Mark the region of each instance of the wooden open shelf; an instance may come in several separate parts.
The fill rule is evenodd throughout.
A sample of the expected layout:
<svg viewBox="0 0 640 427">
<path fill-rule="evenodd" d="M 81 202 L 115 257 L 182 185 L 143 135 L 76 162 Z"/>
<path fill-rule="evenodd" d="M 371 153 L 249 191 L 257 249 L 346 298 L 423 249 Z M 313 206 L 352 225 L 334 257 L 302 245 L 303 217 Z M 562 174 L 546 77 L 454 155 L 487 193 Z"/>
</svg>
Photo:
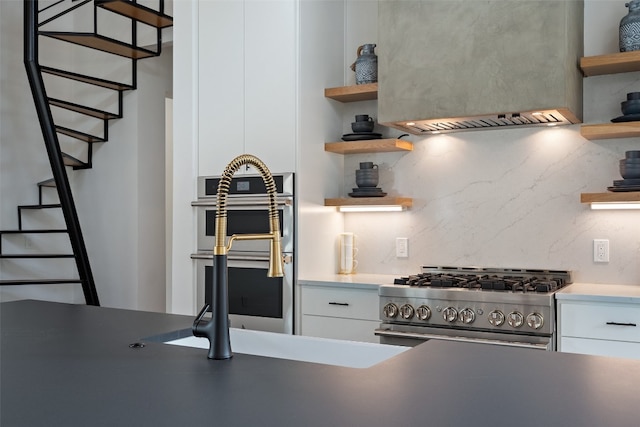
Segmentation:
<svg viewBox="0 0 640 427">
<path fill-rule="evenodd" d="M 614 192 L 592 193 L 581 193 L 581 203 L 605 202 L 640 202 L 640 191 L 636 192 Z"/>
<path fill-rule="evenodd" d="M 369 83 L 371 84 L 366 84 L 350 86 L 327 88 L 325 90 L 325 97 L 342 102 L 352 102 L 368 100 L 376 100 L 378 95 L 378 83 Z"/>
<path fill-rule="evenodd" d="M 397 139 L 378 139 L 376 140 L 348 141 L 349 142 L 331 142 L 325 143 L 325 151 L 341 154 L 350 154 L 373 153 L 386 152 L 409 151 L 413 151 L 413 145 L 411 142 Z"/>
<path fill-rule="evenodd" d="M 620 138 L 636 137 L 640 136 L 640 121 L 634 122 L 612 123 L 581 125 L 580 132 L 583 137 L 589 140 Z"/>
<path fill-rule="evenodd" d="M 640 51 L 633 51 L 629 52 L 623 52 L 580 58 L 580 67 L 586 77 L 591 76 L 640 71 Z"/>
<path fill-rule="evenodd" d="M 580 58 L 580 66 L 585 76 L 591 76 L 611 74 L 640 71 L 640 51 L 631 51 Z M 580 132 L 583 137 L 589 140 L 636 137 L 640 136 L 640 121 L 636 122 L 610 123 L 582 125 Z"/>
<path fill-rule="evenodd" d="M 412 206 L 413 200 L 412 198 L 396 197 L 356 197 L 354 198 L 349 197 L 345 198 L 333 198 L 325 199 L 325 206 L 336 206 L 336 207 L 348 205 L 357 205 L 361 206 L 370 205 L 380 206 L 391 205 L 399 205 L 409 209 Z"/>
</svg>

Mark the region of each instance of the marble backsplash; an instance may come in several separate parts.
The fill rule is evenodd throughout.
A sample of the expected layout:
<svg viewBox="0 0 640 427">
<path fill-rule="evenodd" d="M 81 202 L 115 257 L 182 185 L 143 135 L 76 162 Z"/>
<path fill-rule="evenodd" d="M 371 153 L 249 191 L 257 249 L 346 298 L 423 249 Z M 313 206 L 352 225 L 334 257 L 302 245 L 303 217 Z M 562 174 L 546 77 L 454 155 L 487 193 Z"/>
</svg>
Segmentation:
<svg viewBox="0 0 640 427">
<path fill-rule="evenodd" d="M 574 270 L 574 280 L 583 282 L 640 284 L 640 211 L 593 211 L 580 201 L 580 192 L 602 192 L 619 177 L 618 162 L 627 150 L 639 148 L 636 139 L 589 141 L 579 135 L 579 124 L 565 127 L 482 131 L 431 136 L 424 138 L 413 137 L 415 151 L 406 153 L 386 153 L 345 156 L 344 195 L 355 186 L 355 171 L 360 161 L 373 161 L 380 166 L 380 187 L 391 195 L 413 197 L 413 207 L 403 213 L 349 213 L 344 216 L 344 230 L 357 233 L 359 271 L 367 273 L 406 274 L 418 272 L 421 265 L 441 265 L 564 269 Z M 597 238 L 610 239 L 610 263 L 593 263 L 593 241 Z M 409 237 L 409 258 L 395 258 L 395 237 Z"/>
</svg>

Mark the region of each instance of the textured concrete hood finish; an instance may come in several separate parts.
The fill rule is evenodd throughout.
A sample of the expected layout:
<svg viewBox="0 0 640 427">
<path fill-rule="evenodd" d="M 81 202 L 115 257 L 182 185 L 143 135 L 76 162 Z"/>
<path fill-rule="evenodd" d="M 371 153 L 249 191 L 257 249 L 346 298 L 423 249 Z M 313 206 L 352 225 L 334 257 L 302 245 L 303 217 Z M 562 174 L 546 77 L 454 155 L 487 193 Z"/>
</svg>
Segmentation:
<svg viewBox="0 0 640 427">
<path fill-rule="evenodd" d="M 378 53 L 379 60 L 378 122 L 419 135 L 435 130 L 454 131 L 484 128 L 523 126 L 553 122 L 557 124 L 579 123 L 582 119 L 582 74 L 578 65 L 583 52 L 583 1 L 565 0 L 422 0 L 379 0 Z"/>
</svg>

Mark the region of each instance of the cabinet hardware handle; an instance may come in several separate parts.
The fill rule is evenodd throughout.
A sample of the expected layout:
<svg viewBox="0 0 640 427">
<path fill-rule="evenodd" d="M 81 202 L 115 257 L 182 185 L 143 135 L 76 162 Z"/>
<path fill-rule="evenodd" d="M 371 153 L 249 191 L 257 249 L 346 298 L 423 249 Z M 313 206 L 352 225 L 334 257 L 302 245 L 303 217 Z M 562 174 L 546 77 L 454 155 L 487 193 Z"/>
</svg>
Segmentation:
<svg viewBox="0 0 640 427">
<path fill-rule="evenodd" d="M 628 323 L 610 322 L 606 322 L 607 325 L 627 326 L 637 327 L 636 326 L 638 325 L 635 323 Z"/>
<path fill-rule="evenodd" d="M 333 302 L 329 302 L 329 305 L 345 306 L 349 306 L 349 304 L 347 303 Z"/>
</svg>

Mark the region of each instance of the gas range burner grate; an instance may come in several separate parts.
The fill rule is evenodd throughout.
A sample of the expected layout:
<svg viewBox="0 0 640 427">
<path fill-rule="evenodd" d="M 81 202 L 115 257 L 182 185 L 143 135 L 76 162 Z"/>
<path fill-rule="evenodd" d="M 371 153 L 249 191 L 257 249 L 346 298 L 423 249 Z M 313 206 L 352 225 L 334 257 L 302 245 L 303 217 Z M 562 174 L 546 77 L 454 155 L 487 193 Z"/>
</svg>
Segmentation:
<svg viewBox="0 0 640 427">
<path fill-rule="evenodd" d="M 405 285 L 415 287 L 450 288 L 456 288 L 475 289 L 483 291 L 488 291 L 549 293 L 554 292 L 572 282 L 570 272 L 562 270 L 533 270 L 511 269 L 467 268 L 445 267 L 423 267 L 423 273 L 395 279 L 393 285 Z"/>
</svg>

